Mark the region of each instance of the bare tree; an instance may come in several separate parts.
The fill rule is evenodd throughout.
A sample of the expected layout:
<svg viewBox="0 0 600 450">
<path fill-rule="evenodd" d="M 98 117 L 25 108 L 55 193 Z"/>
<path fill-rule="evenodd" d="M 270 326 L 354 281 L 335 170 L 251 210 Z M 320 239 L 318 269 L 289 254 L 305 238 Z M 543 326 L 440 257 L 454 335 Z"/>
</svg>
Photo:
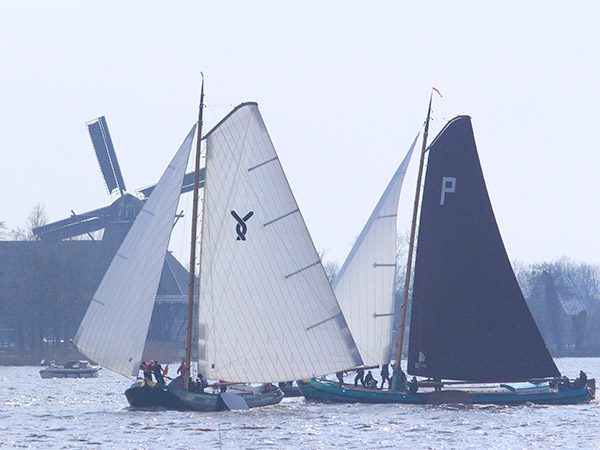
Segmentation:
<svg viewBox="0 0 600 450">
<path fill-rule="evenodd" d="M 28 216 L 28 224 L 27 229 L 19 228 L 12 229 L 9 234 L 11 239 L 12 240 L 22 241 L 35 240 L 35 235 L 32 230 L 48 223 L 48 219 L 45 206 L 43 203 L 37 203 L 32 209 Z"/>
<path fill-rule="evenodd" d="M 46 206 L 42 203 L 37 203 L 32 209 L 28 217 L 29 225 L 29 230 L 33 234 L 32 229 L 48 224 L 48 218 L 46 212 Z"/>
<path fill-rule="evenodd" d="M 319 257 L 321 261 L 327 277 L 330 284 L 332 284 L 339 271 L 339 266 L 337 262 L 329 260 L 325 261 L 326 252 L 327 251 L 323 250 L 319 253 Z"/>
<path fill-rule="evenodd" d="M 327 261 L 323 263 L 323 265 L 324 269 L 330 284 L 333 284 L 333 282 L 339 271 L 339 265 L 334 261 Z"/>
</svg>

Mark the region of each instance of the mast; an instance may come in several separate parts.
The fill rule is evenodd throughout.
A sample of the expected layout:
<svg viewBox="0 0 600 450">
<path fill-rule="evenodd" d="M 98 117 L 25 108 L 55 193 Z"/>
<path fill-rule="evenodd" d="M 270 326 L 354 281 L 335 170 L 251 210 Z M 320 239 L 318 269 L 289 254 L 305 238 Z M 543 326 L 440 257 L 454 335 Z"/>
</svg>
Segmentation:
<svg viewBox="0 0 600 450">
<path fill-rule="evenodd" d="M 187 322 L 186 337 L 185 356 L 184 367 L 182 372 L 184 389 L 189 391 L 189 385 L 191 362 L 191 356 L 192 336 L 194 312 L 195 271 L 196 255 L 197 227 L 199 191 L 199 178 L 203 119 L 204 97 L 204 78 L 202 73 L 201 91 L 198 120 L 194 178 L 193 202 L 192 221 L 191 242 L 189 272 L 188 295 Z"/>
<path fill-rule="evenodd" d="M 408 257 L 403 294 L 403 299 L 401 311 L 401 321 L 399 327 L 397 339 L 395 359 L 397 368 L 401 369 L 401 360 L 406 320 L 408 297 L 411 278 L 416 226 L 419 204 L 421 190 L 422 178 L 426 150 L 433 94 L 433 89 L 439 94 L 438 90 L 433 87 L 430 97 L 426 121 L 425 120 L 421 153 L 420 158 L 415 196 L 409 243 Z"/>
</svg>

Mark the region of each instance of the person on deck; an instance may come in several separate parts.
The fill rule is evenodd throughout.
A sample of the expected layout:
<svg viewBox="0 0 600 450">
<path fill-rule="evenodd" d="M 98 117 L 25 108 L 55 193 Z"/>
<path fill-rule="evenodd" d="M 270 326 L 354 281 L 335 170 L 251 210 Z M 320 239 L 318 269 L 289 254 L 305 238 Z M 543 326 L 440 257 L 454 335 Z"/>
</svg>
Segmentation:
<svg viewBox="0 0 600 450">
<path fill-rule="evenodd" d="M 185 360 L 182 360 L 182 361 L 179 367 L 178 368 L 176 373 L 179 375 L 183 375 L 185 367 Z"/>
<path fill-rule="evenodd" d="M 202 373 L 198 373 L 196 380 L 196 384 L 197 392 L 202 393 L 203 393 L 205 388 L 208 386 L 208 382 Z"/>
<path fill-rule="evenodd" d="M 579 388 L 583 387 L 587 385 L 587 376 L 585 372 L 581 371 L 580 370 L 579 376 L 574 382 L 572 387 Z"/>
<path fill-rule="evenodd" d="M 381 389 L 383 389 L 386 381 L 388 382 L 388 387 L 391 388 L 391 379 L 389 375 L 389 364 L 385 364 L 381 366 L 380 377 L 381 375 Z"/>
<path fill-rule="evenodd" d="M 219 389 L 221 393 L 223 393 L 227 391 L 227 385 L 225 383 L 227 382 L 224 380 L 219 380 Z"/>
<path fill-rule="evenodd" d="M 393 384 L 391 387 L 392 390 L 401 391 L 405 391 L 406 389 L 407 379 L 406 375 L 403 370 L 399 367 L 397 368 L 392 365 L 394 375 L 392 379 Z"/>
<path fill-rule="evenodd" d="M 340 372 L 336 372 L 336 376 L 338 380 L 340 386 L 342 386 L 344 383 L 344 372 L 342 371 L 338 371 Z"/>
<path fill-rule="evenodd" d="M 567 376 L 563 376 L 560 381 L 558 386 L 559 390 L 568 390 L 572 388 L 571 382 Z"/>
<path fill-rule="evenodd" d="M 416 378 L 416 377 L 413 376 L 413 377 L 409 383 L 409 391 L 412 395 L 413 394 L 417 393 L 418 389 L 418 382 Z"/>
<path fill-rule="evenodd" d="M 143 376 L 145 380 L 153 381 L 152 374 L 152 366 L 150 361 L 143 361 L 140 367 L 140 368 L 143 372 Z"/>
<path fill-rule="evenodd" d="M 369 370 L 364 380 L 364 385 L 369 388 L 376 388 L 377 386 L 377 382 L 374 378 L 371 371 Z"/>
<path fill-rule="evenodd" d="M 364 370 L 362 369 L 358 369 L 357 372 L 357 374 L 354 380 L 354 384 L 355 388 L 358 384 L 358 381 L 360 381 L 362 386 L 365 387 L 364 372 Z"/>
<path fill-rule="evenodd" d="M 271 383 L 264 383 L 261 388 L 261 393 L 270 393 L 274 391 L 275 389 L 273 384 Z"/>
<path fill-rule="evenodd" d="M 165 384 L 165 381 L 163 375 L 163 369 L 161 365 L 160 365 L 158 361 L 153 361 L 152 371 L 157 382 L 157 383 L 161 384 Z"/>
</svg>

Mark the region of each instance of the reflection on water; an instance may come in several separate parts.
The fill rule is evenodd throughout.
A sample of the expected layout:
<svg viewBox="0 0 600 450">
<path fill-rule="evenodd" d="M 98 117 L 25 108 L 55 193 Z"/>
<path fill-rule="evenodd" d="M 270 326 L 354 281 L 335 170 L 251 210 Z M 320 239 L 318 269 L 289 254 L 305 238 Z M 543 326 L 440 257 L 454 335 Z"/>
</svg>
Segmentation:
<svg viewBox="0 0 600 450">
<path fill-rule="evenodd" d="M 569 406 L 470 406 L 366 405 L 320 404 L 297 399 L 284 399 L 281 405 L 248 411 L 205 413 L 166 411 L 131 411 L 123 394 L 131 382 L 104 369 L 98 379 L 40 379 L 37 367 L 0 367 L 0 447 L 25 448 L 220 448 L 357 448 L 512 448 L 537 447 L 598 448 L 600 444 L 600 409 L 598 403 Z M 555 360 L 562 371 L 574 378 L 582 368 L 597 379 L 600 374 L 600 358 L 563 358 Z"/>
</svg>

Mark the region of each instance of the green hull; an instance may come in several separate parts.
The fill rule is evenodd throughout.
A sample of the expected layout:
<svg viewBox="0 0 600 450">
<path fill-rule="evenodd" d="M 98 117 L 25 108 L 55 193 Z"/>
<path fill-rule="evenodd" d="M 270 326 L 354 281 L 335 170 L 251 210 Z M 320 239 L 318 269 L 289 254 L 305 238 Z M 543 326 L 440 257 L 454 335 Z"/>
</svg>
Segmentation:
<svg viewBox="0 0 600 450">
<path fill-rule="evenodd" d="M 528 403 L 541 404 L 573 404 L 590 402 L 595 396 L 595 380 L 589 380 L 587 386 L 565 390 L 539 389 L 510 389 L 504 385 L 495 389 L 448 389 L 440 391 L 429 391 L 410 393 L 386 390 L 359 388 L 347 385 L 341 386 L 335 382 L 312 379 L 307 381 L 299 382 L 299 386 L 306 399 L 327 402 L 352 403 L 368 403 L 441 404 L 457 403 L 466 404 L 484 404 L 515 405 Z"/>
<path fill-rule="evenodd" d="M 208 412 L 223 411 L 228 409 L 219 394 L 190 392 L 178 387 L 167 386 L 162 384 L 148 383 L 143 381 L 134 383 L 130 388 L 124 392 L 130 405 L 135 408 L 147 408 L 160 407 L 168 409 L 185 410 Z M 269 393 L 260 394 L 246 393 L 239 394 L 246 402 L 249 408 L 259 407 L 273 405 L 279 403 L 283 397 L 283 393 L 277 389 Z"/>
</svg>

